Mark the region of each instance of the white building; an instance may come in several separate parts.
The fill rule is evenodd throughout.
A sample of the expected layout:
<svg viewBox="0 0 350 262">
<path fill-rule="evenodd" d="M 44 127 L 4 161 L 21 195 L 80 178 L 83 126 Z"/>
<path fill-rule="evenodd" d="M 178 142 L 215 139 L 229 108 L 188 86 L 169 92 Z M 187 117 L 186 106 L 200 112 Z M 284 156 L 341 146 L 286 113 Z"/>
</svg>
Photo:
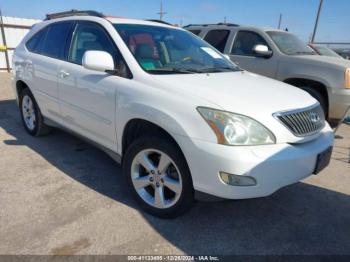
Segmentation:
<svg viewBox="0 0 350 262">
<path fill-rule="evenodd" d="M 21 18 L 13 17 L 9 17 L 3 16 L 2 19 L 3 24 L 0 24 L 1 33 L 0 34 L 0 45 L 4 46 L 5 44 L 7 47 L 7 51 L 0 51 L 0 68 L 2 71 L 12 67 L 11 63 L 13 50 L 19 44 L 22 39 L 30 29 L 32 25 L 41 21 L 42 20 L 32 19 Z M 6 55 L 9 58 L 7 63 Z"/>
</svg>

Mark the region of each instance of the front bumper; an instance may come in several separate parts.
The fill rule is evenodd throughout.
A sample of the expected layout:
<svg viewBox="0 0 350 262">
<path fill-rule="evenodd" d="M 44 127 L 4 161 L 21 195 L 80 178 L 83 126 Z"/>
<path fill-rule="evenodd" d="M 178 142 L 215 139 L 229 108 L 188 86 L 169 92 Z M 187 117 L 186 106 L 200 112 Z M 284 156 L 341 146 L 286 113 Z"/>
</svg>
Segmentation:
<svg viewBox="0 0 350 262">
<path fill-rule="evenodd" d="M 342 89 L 340 89 L 335 88 L 331 90 L 334 90 L 330 97 L 329 114 L 329 118 L 335 120 L 339 120 L 343 118 L 346 111 L 350 105 L 350 89 L 340 88 Z"/>
<path fill-rule="evenodd" d="M 279 144 L 259 146 L 226 146 L 181 136 L 175 136 L 186 158 L 192 175 L 193 183 L 195 190 L 211 195 L 222 198 L 233 199 L 241 199 L 261 197 L 269 195 L 283 187 L 297 182 L 311 175 L 314 171 L 318 154 L 322 152 L 332 145 L 334 136 L 332 131 L 327 124 L 317 139 L 301 144 Z M 231 186 L 224 183 L 220 180 L 218 174 L 221 171 L 237 175 L 247 175 L 255 178 L 258 183 L 254 186 Z"/>
</svg>

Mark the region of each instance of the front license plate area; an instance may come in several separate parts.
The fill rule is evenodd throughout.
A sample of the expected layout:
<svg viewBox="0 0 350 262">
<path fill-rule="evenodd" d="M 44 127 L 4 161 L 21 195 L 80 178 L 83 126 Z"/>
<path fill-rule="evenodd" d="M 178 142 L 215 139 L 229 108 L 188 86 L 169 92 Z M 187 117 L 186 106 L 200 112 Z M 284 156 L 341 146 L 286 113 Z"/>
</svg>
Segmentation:
<svg viewBox="0 0 350 262">
<path fill-rule="evenodd" d="M 329 148 L 321 153 L 317 156 L 317 160 L 315 169 L 314 174 L 318 174 L 320 172 L 326 167 L 327 167 L 330 162 L 331 158 L 332 152 L 333 147 L 329 147 Z"/>
</svg>

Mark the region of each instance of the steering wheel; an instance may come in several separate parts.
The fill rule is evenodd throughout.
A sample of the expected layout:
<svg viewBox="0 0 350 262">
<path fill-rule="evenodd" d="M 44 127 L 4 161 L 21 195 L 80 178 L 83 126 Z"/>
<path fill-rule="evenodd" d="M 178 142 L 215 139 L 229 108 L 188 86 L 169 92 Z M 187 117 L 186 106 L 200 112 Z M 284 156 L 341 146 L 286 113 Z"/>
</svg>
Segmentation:
<svg viewBox="0 0 350 262">
<path fill-rule="evenodd" d="M 186 57 L 181 60 L 181 63 L 190 63 L 198 65 L 205 65 L 205 64 L 199 61 L 195 60 L 194 60 L 192 56 L 188 56 Z"/>
<path fill-rule="evenodd" d="M 180 61 L 182 62 L 193 61 L 193 58 L 190 56 L 184 58 Z"/>
</svg>

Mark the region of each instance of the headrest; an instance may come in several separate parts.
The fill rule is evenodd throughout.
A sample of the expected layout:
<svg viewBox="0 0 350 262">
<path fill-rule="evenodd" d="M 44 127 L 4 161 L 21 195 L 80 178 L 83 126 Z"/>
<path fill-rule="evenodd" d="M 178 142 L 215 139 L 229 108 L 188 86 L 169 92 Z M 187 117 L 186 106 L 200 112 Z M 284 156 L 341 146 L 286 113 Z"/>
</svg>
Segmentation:
<svg viewBox="0 0 350 262">
<path fill-rule="evenodd" d="M 83 47 L 83 49 L 88 50 L 99 50 L 99 51 L 103 50 L 103 48 L 99 42 L 93 41 L 86 41 L 88 42 L 84 42 Z"/>
<path fill-rule="evenodd" d="M 146 59 L 153 59 L 153 50 L 151 46 L 147 44 L 138 44 L 136 48 L 135 54 L 137 58 Z"/>
</svg>

